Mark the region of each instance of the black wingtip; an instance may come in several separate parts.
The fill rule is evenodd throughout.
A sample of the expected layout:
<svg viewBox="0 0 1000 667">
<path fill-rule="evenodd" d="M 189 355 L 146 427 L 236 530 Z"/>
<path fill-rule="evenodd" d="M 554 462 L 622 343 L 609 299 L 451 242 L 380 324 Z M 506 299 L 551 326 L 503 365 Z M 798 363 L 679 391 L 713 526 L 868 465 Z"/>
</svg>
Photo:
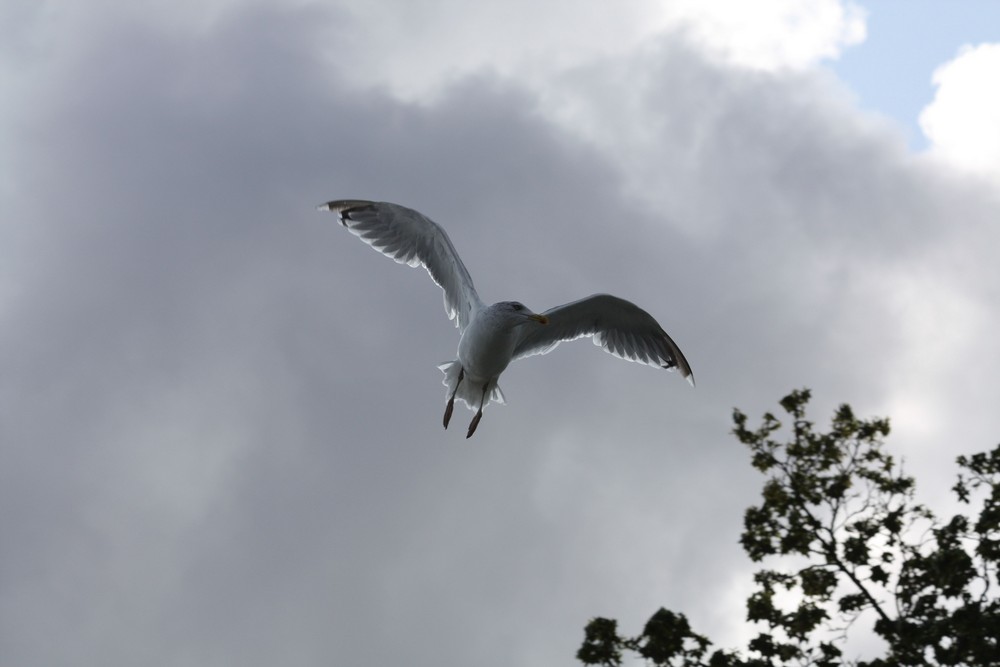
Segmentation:
<svg viewBox="0 0 1000 667">
<path fill-rule="evenodd" d="M 326 210 L 337 213 L 339 222 L 346 227 L 348 217 L 351 212 L 374 206 L 375 202 L 364 200 L 333 200 L 317 206 L 317 210 Z"/>
<path fill-rule="evenodd" d="M 679 365 L 675 363 L 668 363 L 660 365 L 661 368 L 669 371 L 680 370 L 683 376 L 692 387 L 696 386 L 693 374 L 688 368 L 686 374 L 684 374 L 684 369 L 679 367 Z"/>
</svg>

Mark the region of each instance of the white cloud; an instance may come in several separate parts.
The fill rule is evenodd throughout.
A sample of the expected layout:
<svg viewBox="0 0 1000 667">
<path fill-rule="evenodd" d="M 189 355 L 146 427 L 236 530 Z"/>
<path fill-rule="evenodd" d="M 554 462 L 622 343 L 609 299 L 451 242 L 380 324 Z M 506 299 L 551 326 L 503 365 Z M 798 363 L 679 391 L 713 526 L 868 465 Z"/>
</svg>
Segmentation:
<svg viewBox="0 0 1000 667">
<path fill-rule="evenodd" d="M 854 3 L 829 0 L 814 2 L 795 0 L 771 0 L 749 3 L 738 0 L 708 3 L 697 0 L 685 0 L 668 4 L 664 11 L 669 18 L 668 24 L 677 24 L 690 32 L 698 43 L 731 63 L 761 70 L 797 69 L 809 66 L 824 58 L 836 58 L 844 48 L 861 42 L 866 38 L 865 12 Z"/>
<path fill-rule="evenodd" d="M 930 141 L 932 153 L 963 169 L 1000 176 L 1000 88 L 997 84 L 1000 79 L 1000 43 L 988 43 L 974 47 L 965 45 L 956 57 L 940 67 L 933 73 L 933 82 L 937 87 L 935 98 L 922 112 L 919 118 L 921 128 Z"/>
<path fill-rule="evenodd" d="M 839 0 L 765 0 L 753 3 L 731 0 L 707 3 L 700 0 L 601 2 L 585 7 L 568 0 L 540 4 L 526 0 L 512 0 L 502 3 L 469 3 L 459 0 L 411 1 L 345 3 L 352 28 L 346 36 L 330 46 L 330 60 L 358 83 L 385 87 L 404 98 L 419 98 L 471 72 L 487 70 L 542 88 L 551 75 L 611 55 L 628 53 L 669 30 L 680 34 L 706 54 L 728 64 L 769 71 L 804 68 L 822 59 L 837 57 L 842 49 L 865 39 L 865 13 L 852 3 Z"/>
</svg>

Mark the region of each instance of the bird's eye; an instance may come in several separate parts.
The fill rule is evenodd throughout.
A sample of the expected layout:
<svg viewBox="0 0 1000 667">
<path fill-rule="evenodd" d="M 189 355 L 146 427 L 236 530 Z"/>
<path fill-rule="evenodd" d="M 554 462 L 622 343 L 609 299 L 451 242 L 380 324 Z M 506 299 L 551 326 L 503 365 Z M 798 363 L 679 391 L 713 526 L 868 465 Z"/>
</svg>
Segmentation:
<svg viewBox="0 0 1000 667">
<path fill-rule="evenodd" d="M 517 303 L 513 305 L 514 310 L 518 311 L 522 311 L 525 307 L 521 304 Z"/>
</svg>

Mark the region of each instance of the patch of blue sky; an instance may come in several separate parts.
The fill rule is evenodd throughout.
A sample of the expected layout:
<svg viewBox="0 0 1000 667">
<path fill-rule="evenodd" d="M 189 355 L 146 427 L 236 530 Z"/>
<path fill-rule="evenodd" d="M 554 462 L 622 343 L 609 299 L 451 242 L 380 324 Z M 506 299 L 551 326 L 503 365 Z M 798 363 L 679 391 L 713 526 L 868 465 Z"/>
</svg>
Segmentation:
<svg viewBox="0 0 1000 667">
<path fill-rule="evenodd" d="M 927 141 L 919 126 L 918 117 L 923 108 L 933 100 L 935 90 L 932 81 L 933 70 L 956 56 L 963 45 L 976 45 L 988 42 L 1000 42 L 1000 0 L 864 0 L 857 3 L 867 11 L 867 39 L 859 45 L 846 49 L 839 59 L 826 64 L 858 95 L 860 107 L 890 117 L 896 121 L 912 149 L 921 150 L 927 147 Z"/>
</svg>

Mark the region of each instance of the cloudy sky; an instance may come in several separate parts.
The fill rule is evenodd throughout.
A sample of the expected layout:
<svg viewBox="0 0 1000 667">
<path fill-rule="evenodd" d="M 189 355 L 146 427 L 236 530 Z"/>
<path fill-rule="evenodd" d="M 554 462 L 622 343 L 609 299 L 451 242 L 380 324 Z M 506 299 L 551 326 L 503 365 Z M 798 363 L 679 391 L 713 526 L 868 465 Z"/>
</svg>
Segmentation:
<svg viewBox="0 0 1000 667">
<path fill-rule="evenodd" d="M 696 629 L 731 647 L 746 635 L 743 605 L 753 567 L 737 546 L 743 511 L 757 496 L 760 482 L 729 430 L 733 406 L 756 418 L 792 388 L 810 386 L 820 422 L 841 402 L 894 420 L 890 446 L 921 480 L 923 500 L 946 503 L 956 457 L 1000 442 L 1000 277 L 995 256 L 1000 240 L 1000 9 L 988 2 L 626 0 L 622 2 L 399 0 L 0 2 L 0 662 L 11 665 L 483 665 L 571 665 L 588 618 L 614 615 L 632 632 L 660 605 L 687 613 Z M 489 408 L 473 440 L 465 441 L 466 410 L 442 431 L 444 391 L 436 364 L 454 357 L 457 336 L 428 277 L 378 256 L 313 207 L 341 197 L 389 200 L 417 208 L 446 227 L 487 301 L 517 299 L 538 310 L 605 290 L 633 300 L 655 315 L 686 353 L 699 384 L 614 358 L 581 341 L 509 367 L 502 383 L 509 405 Z"/>
</svg>

